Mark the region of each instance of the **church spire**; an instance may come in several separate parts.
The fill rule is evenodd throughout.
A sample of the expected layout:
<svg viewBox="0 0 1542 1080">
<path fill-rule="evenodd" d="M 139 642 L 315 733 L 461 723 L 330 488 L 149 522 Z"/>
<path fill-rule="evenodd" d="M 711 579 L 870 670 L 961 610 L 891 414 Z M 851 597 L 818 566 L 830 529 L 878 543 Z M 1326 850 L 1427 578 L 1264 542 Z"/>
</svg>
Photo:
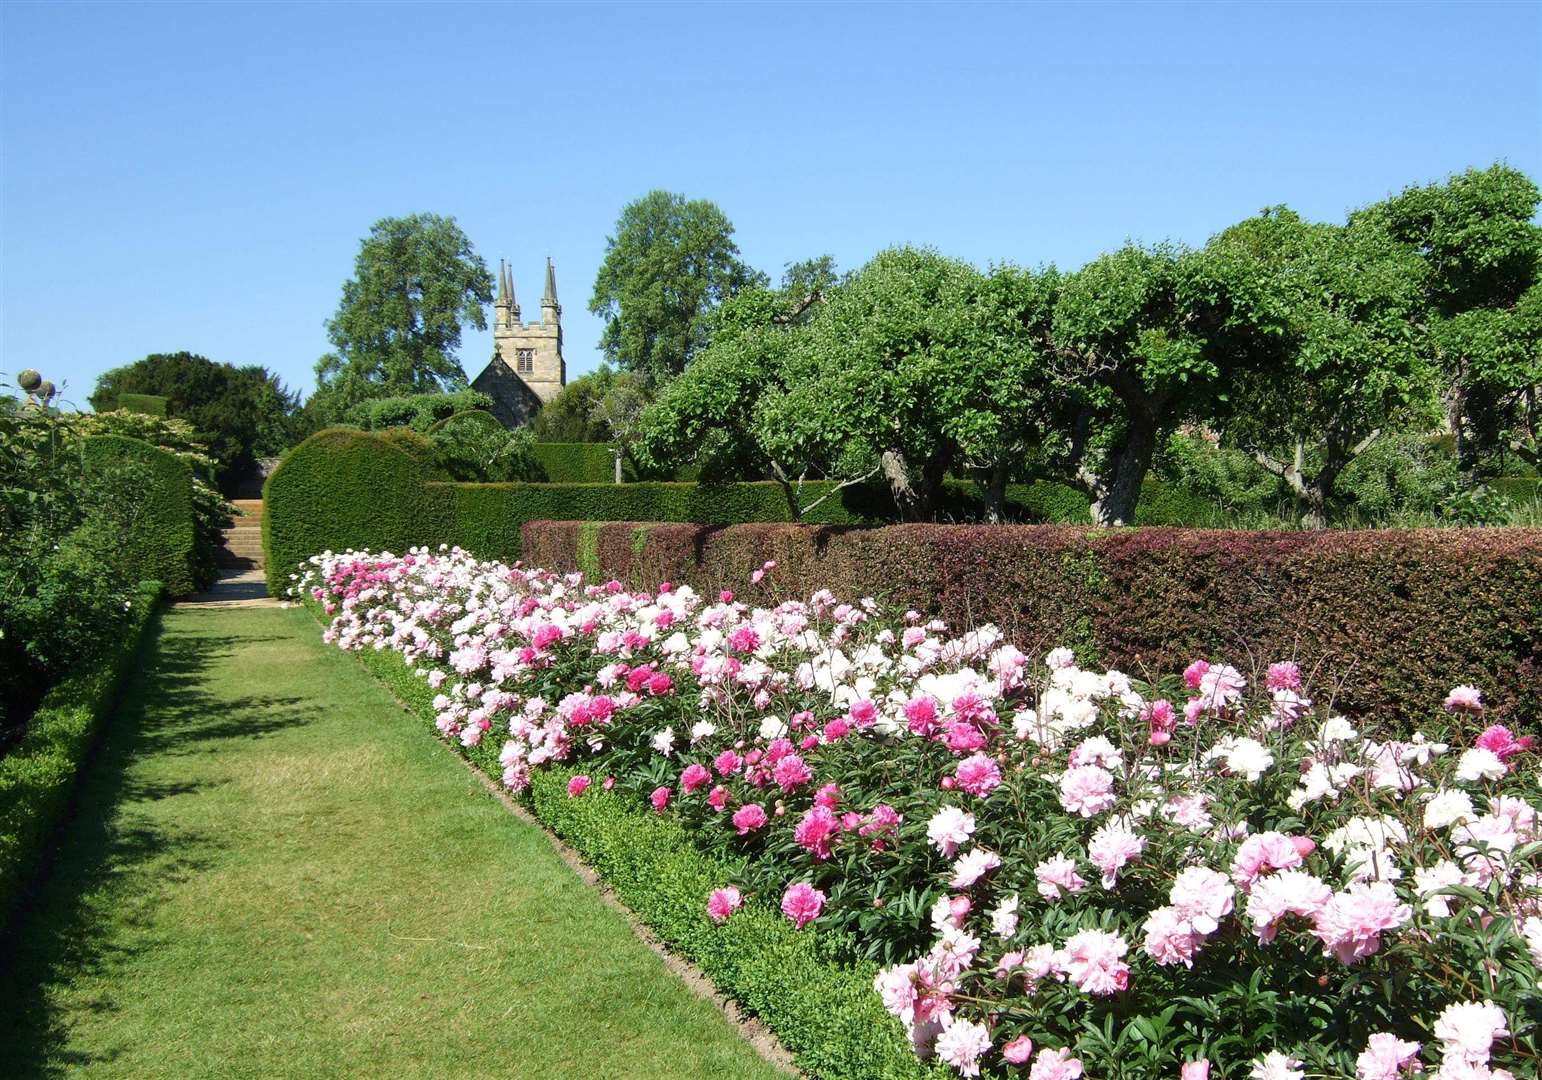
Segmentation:
<svg viewBox="0 0 1542 1080">
<path fill-rule="evenodd" d="M 515 294 L 511 269 L 504 261 L 500 259 L 499 285 L 499 294 L 495 306 L 505 313 L 504 322 L 508 324 L 518 323 L 520 316 L 520 310 Z"/>
<path fill-rule="evenodd" d="M 557 299 L 554 269 L 552 261 L 549 256 L 547 262 L 545 284 L 545 290 L 542 300 L 543 322 L 559 322 L 561 309 Z"/>
</svg>

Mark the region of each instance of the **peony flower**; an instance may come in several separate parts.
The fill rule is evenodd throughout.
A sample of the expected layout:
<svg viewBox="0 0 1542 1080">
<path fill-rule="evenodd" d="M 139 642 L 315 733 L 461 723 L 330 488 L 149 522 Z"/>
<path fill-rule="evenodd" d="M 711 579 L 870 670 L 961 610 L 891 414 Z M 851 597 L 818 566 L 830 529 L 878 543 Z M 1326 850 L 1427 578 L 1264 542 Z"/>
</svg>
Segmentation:
<svg viewBox="0 0 1542 1080">
<path fill-rule="evenodd" d="M 1272 1051 L 1253 1062 L 1249 1075 L 1250 1080 L 1304 1080 L 1305 1074 L 1300 1061 L 1294 1057 L 1278 1051 Z"/>
<path fill-rule="evenodd" d="M 1095 929 L 1079 931 L 1066 941 L 1059 967 L 1083 993 L 1105 996 L 1125 989 L 1128 985 L 1129 967 L 1121 959 L 1129 949 L 1127 943 L 1117 934 Z"/>
<path fill-rule="evenodd" d="M 652 740 L 652 745 L 655 751 L 663 755 L 668 756 L 672 754 L 675 744 L 675 737 L 672 728 L 667 727 L 655 734 Z"/>
<path fill-rule="evenodd" d="M 800 756 L 794 753 L 786 755 L 776 762 L 773 771 L 773 778 L 782 791 L 789 791 L 796 787 L 809 781 L 812 777 L 812 772 Z"/>
<path fill-rule="evenodd" d="M 667 786 L 658 786 L 650 795 L 650 801 L 655 811 L 662 813 L 669 801 L 671 796 L 671 789 Z"/>
<path fill-rule="evenodd" d="M 1392 885 L 1385 881 L 1355 881 L 1344 891 L 1333 896 L 1316 915 L 1313 932 L 1323 943 L 1325 953 L 1335 956 L 1341 963 L 1350 964 L 1379 951 L 1381 932 L 1398 928 L 1412 919 L 1412 909 L 1400 902 Z"/>
<path fill-rule="evenodd" d="M 1140 854 L 1146 846 L 1146 840 L 1132 831 L 1121 822 L 1113 821 L 1102 825 L 1091 837 L 1088 847 L 1088 859 L 1102 872 L 1102 884 L 1105 889 L 1115 888 L 1118 873 L 1128 862 Z"/>
<path fill-rule="evenodd" d="M 1204 941 L 1204 936 L 1174 907 L 1165 906 L 1152 910 L 1142 925 L 1145 937 L 1141 948 L 1160 965 L 1181 964 L 1192 968 L 1193 959 Z"/>
<path fill-rule="evenodd" d="M 1366 1049 L 1357 1056 L 1356 1071 L 1356 1080 L 1396 1080 L 1403 1070 L 1413 1071 L 1419 1068 L 1417 1058 L 1420 1048 L 1420 1043 L 1402 1040 L 1392 1033 L 1380 1032 L 1369 1036 Z"/>
<path fill-rule="evenodd" d="M 587 775 L 580 774 L 572 777 L 567 784 L 567 793 L 569 797 L 576 797 L 582 795 L 592 783 L 591 778 Z"/>
<path fill-rule="evenodd" d="M 1053 1050 L 1046 1048 L 1041 1049 L 1030 1070 L 1029 1080 L 1078 1080 L 1083 1074 L 1082 1062 L 1072 1056 L 1069 1049 Z"/>
<path fill-rule="evenodd" d="M 1509 729 L 1501 725 L 1491 725 L 1483 731 L 1474 743 L 1477 747 L 1491 751 L 1503 761 L 1507 761 L 1517 754 L 1530 750 L 1536 741 L 1533 736 L 1523 736 L 1519 739 L 1515 738 Z"/>
<path fill-rule="evenodd" d="M 1487 780 L 1495 780 L 1503 778 L 1509 770 L 1500 757 L 1491 750 L 1480 747 L 1474 747 L 1463 752 L 1459 759 L 1456 774 L 1457 779 L 1467 783 L 1477 783 Z"/>
<path fill-rule="evenodd" d="M 1002 779 L 1000 768 L 994 759 L 983 753 L 978 753 L 961 761 L 956 767 L 955 774 L 959 787 L 970 794 L 982 797 L 986 796 L 1000 784 Z"/>
<path fill-rule="evenodd" d="M 959 1070 L 960 1075 L 970 1077 L 979 1076 L 979 1058 L 991 1048 L 991 1039 L 988 1029 L 981 1025 L 951 1016 L 944 1024 L 943 1029 L 935 1043 L 934 1049 L 938 1058 Z"/>
<path fill-rule="evenodd" d="M 1113 794 L 1114 778 L 1106 769 L 1092 765 L 1069 768 L 1061 777 L 1059 785 L 1061 805 L 1069 812 L 1088 818 L 1112 807 L 1116 800 Z"/>
<path fill-rule="evenodd" d="M 1266 688 L 1272 692 L 1282 690 L 1297 691 L 1301 688 L 1302 682 L 1301 673 L 1298 665 L 1290 661 L 1271 663 L 1267 671 L 1265 682 Z"/>
<path fill-rule="evenodd" d="M 975 848 L 959 857 L 954 866 L 950 885 L 954 888 L 969 888 L 987 873 L 1001 866 L 1000 856 L 982 848 Z"/>
<path fill-rule="evenodd" d="M 806 882 L 799 882 L 788 887 L 783 896 L 781 903 L 781 912 L 800 929 L 818 918 L 826 899 L 825 894 Z"/>
<path fill-rule="evenodd" d="M 834 813 L 829 807 L 817 805 L 807 811 L 796 827 L 794 833 L 795 842 L 812 853 L 819 862 L 829 859 L 832 853 L 830 843 L 832 837 L 839 835 L 840 825 Z"/>
<path fill-rule="evenodd" d="M 1020 1035 L 1003 1045 L 1001 1052 L 1003 1059 L 1010 1064 L 1021 1064 L 1027 1061 L 1032 1056 L 1033 1044 L 1031 1038 L 1026 1035 Z"/>
<path fill-rule="evenodd" d="M 1075 860 L 1061 853 L 1050 859 L 1040 862 L 1035 868 L 1038 892 L 1046 899 L 1055 900 L 1059 898 L 1062 890 L 1068 893 L 1079 892 L 1087 883 L 1077 873 Z"/>
<path fill-rule="evenodd" d="M 1206 1059 L 1199 1059 L 1194 1061 L 1186 1062 L 1181 1066 L 1179 1080 L 1209 1080 L 1210 1070 L 1210 1062 Z"/>
<path fill-rule="evenodd" d="M 946 857 L 952 858 L 961 844 L 966 843 L 976 828 L 974 816 L 952 806 L 943 806 L 930 820 L 927 827 L 928 840 Z"/>
<path fill-rule="evenodd" d="M 733 814 L 731 821 L 738 831 L 738 835 L 743 836 L 762 828 L 768 820 L 767 815 L 763 807 L 758 804 L 746 804 Z"/>
<path fill-rule="evenodd" d="M 1333 896 L 1331 888 L 1313 875 L 1301 870 L 1288 870 L 1263 878 L 1257 882 L 1248 898 L 1247 913 L 1260 942 L 1266 944 L 1274 940 L 1281 920 L 1289 913 L 1313 921 Z"/>
<path fill-rule="evenodd" d="M 1472 820 L 1477 816 L 1471 797 L 1468 793 L 1460 790 L 1442 789 L 1432 796 L 1426 803 L 1423 818 L 1423 825 L 1429 829 L 1441 829 L 1457 823 Z"/>
<path fill-rule="evenodd" d="M 681 787 L 686 795 L 693 794 L 699 789 L 708 785 L 711 781 L 711 773 L 705 766 L 693 763 L 683 770 L 680 776 Z"/>
<path fill-rule="evenodd" d="M 733 885 L 713 890 L 710 895 L 707 908 L 709 917 L 714 923 L 720 924 L 726 921 L 731 915 L 742 907 L 743 903 L 740 891 Z"/>
<path fill-rule="evenodd" d="M 1276 831 L 1253 834 L 1244 840 L 1233 860 L 1231 878 L 1244 893 L 1248 892 L 1261 874 L 1265 871 L 1296 868 L 1303 864 L 1302 854 L 1291 837 Z"/>
<path fill-rule="evenodd" d="M 1223 874 L 1202 866 L 1187 867 L 1178 874 L 1169 893 L 1169 900 L 1180 916 L 1191 923 L 1196 931 L 1205 936 L 1214 933 L 1219 925 L 1219 920 L 1232 911 L 1235 890 Z"/>
<path fill-rule="evenodd" d="M 1013 936 L 1017 930 L 1019 918 L 1017 913 L 1020 901 L 1018 894 L 1014 893 L 999 903 L 989 914 L 993 933 L 1000 938 L 1007 939 Z M 1542 920 L 1533 920 L 1539 924 L 1542 929 Z"/>
<path fill-rule="evenodd" d="M 1459 711 L 1477 713 L 1483 711 L 1482 697 L 1480 689 L 1474 686 L 1464 684 L 1454 687 L 1448 694 L 1444 702 L 1444 707 L 1449 711 Z"/>
<path fill-rule="evenodd" d="M 1505 1015 L 1499 1007 L 1490 1001 L 1454 1003 L 1446 1007 L 1437 1018 L 1432 1030 L 1434 1035 L 1441 1040 L 1443 1057 L 1477 1065 L 1487 1065 L 1494 1040 L 1509 1034 Z"/>
</svg>

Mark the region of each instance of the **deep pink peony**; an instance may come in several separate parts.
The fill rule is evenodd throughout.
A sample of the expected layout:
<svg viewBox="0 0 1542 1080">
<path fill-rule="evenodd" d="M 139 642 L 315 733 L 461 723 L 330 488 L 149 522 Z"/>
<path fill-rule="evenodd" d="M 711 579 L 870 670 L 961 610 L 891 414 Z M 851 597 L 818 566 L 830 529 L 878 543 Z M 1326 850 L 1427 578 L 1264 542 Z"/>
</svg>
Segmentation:
<svg viewBox="0 0 1542 1080">
<path fill-rule="evenodd" d="M 707 768 L 699 764 L 693 763 L 685 768 L 680 775 L 680 784 L 686 795 L 693 794 L 699 789 L 708 785 L 711 781 L 711 773 Z"/>
<path fill-rule="evenodd" d="M 671 789 L 667 786 L 659 786 L 650 794 L 650 801 L 653 807 L 656 812 L 662 812 L 669 803 L 671 795 Z"/>
<path fill-rule="evenodd" d="M 758 804 L 747 804 L 735 812 L 731 820 L 741 836 L 746 835 L 763 827 L 768 819 L 764 808 Z"/>
<path fill-rule="evenodd" d="M 809 781 L 812 777 L 812 772 L 801 757 L 795 753 L 790 753 L 776 761 L 772 778 L 783 791 L 789 791 L 796 787 Z"/>
<path fill-rule="evenodd" d="M 826 899 L 825 894 L 806 882 L 799 882 L 788 887 L 783 896 L 781 903 L 781 912 L 800 929 L 818 918 Z"/>
<path fill-rule="evenodd" d="M 576 797 L 583 794 L 592 783 L 591 778 L 587 775 L 574 775 L 569 781 L 567 787 L 567 792 L 570 797 Z"/>
<path fill-rule="evenodd" d="M 814 854 L 816 860 L 823 861 L 831 857 L 831 839 L 840 834 L 840 825 L 832 810 L 825 806 L 816 805 L 807 812 L 796 827 L 794 833 L 794 839 L 800 846 Z"/>
<path fill-rule="evenodd" d="M 959 787 L 971 794 L 982 797 L 986 796 L 1002 782 L 1001 771 L 996 761 L 987 754 L 979 753 L 959 762 L 954 772 Z"/>
<path fill-rule="evenodd" d="M 707 908 L 709 917 L 715 923 L 721 924 L 742 907 L 743 902 L 740 890 L 733 886 L 729 886 L 716 889 L 710 895 Z"/>
</svg>

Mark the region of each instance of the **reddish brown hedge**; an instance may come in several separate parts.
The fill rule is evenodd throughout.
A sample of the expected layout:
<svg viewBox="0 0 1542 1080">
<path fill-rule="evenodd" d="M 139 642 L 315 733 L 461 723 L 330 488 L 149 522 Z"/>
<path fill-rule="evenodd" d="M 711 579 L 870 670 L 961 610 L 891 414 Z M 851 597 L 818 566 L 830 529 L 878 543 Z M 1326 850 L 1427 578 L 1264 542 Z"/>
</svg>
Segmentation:
<svg viewBox="0 0 1542 1080">
<path fill-rule="evenodd" d="M 729 588 L 756 602 L 830 589 L 840 596 L 872 595 L 943 618 L 954 626 L 993 621 L 1025 648 L 1070 644 L 1082 659 L 1149 674 L 1178 671 L 1196 656 L 1220 657 L 1258 672 L 1273 659 L 1294 658 L 1312 675 L 1313 693 L 1352 714 L 1422 716 L 1438 708 L 1448 688 L 1463 681 L 1481 685 L 1496 719 L 1533 729 L 1542 715 L 1542 529 L 1293 532 L 1157 529 L 1091 531 L 1072 527 L 907 525 L 879 528 L 761 524 L 730 526 L 606 523 L 598 526 L 594 571 L 647 587 L 666 579 L 706 590 Z M 555 568 L 577 568 L 578 528 L 572 523 L 536 521 L 523 526 L 526 561 Z M 760 586 L 750 586 L 749 573 L 770 558 L 778 567 Z"/>
</svg>

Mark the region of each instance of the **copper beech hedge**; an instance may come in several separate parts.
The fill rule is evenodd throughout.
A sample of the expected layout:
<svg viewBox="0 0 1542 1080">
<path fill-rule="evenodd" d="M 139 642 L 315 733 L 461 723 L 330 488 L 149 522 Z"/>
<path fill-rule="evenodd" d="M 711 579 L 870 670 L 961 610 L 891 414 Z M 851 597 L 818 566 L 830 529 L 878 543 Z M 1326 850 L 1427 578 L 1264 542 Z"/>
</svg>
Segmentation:
<svg viewBox="0 0 1542 1080">
<path fill-rule="evenodd" d="M 780 524 L 714 525 L 532 521 L 522 526 L 523 561 L 643 585 L 668 580 L 710 590 L 731 589 L 758 603 L 828 588 L 841 597 L 872 595 L 943 618 L 956 627 L 993 621 L 1024 649 L 1069 645 L 1083 663 L 1105 664 L 1145 675 L 1177 672 L 1197 656 L 1246 657 L 1261 670 L 1272 660 L 1295 659 L 1310 676 L 1313 695 L 1357 716 L 1419 718 L 1457 684 L 1478 681 L 1495 720 L 1535 731 L 1542 720 L 1542 529 L 1472 529 L 1279 532 L 1153 528 L 1096 531 L 1066 526 L 903 525 L 874 528 Z M 750 573 L 769 560 L 777 564 L 759 585 L 751 585 Z"/>
</svg>

